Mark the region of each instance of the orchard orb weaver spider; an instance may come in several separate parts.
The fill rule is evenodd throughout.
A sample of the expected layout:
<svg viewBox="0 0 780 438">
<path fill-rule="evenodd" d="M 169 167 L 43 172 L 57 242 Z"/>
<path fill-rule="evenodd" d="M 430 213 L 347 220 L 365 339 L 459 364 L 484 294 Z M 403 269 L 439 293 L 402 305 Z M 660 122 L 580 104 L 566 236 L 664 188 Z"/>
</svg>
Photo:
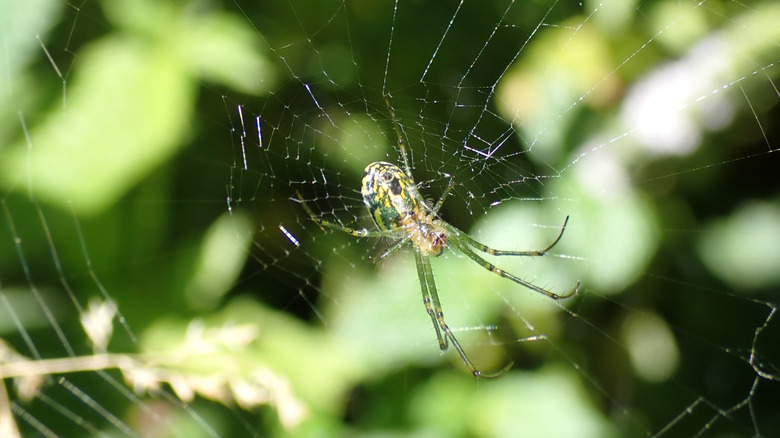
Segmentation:
<svg viewBox="0 0 780 438">
<path fill-rule="evenodd" d="M 396 122 L 389 99 L 385 99 L 393 121 L 405 170 L 392 163 L 381 161 L 371 163 L 365 168 L 362 180 L 362 197 L 378 230 L 355 229 L 328 222 L 315 216 L 298 192 L 297 199 L 314 222 L 324 229 L 329 228 L 361 238 L 391 238 L 397 241 L 381 254 L 380 259 L 386 258 L 408 243 L 414 248 L 417 271 L 426 310 L 431 319 L 442 351 L 446 351 L 451 343 L 468 369 L 477 378 L 492 378 L 500 376 L 513 366 L 511 362 L 498 372 L 491 374 L 485 374 L 478 370 L 468 357 L 445 321 L 435 284 L 433 272 L 429 258 L 440 256 L 447 247 L 466 255 L 487 270 L 536 292 L 555 300 L 568 298 L 576 294 L 580 285 L 579 281 L 567 294 L 557 294 L 515 276 L 497 267 L 480 256 L 476 251 L 497 256 L 543 256 L 559 242 L 563 235 L 569 217 L 567 216 L 557 238 L 544 249 L 533 251 L 514 251 L 493 249 L 481 243 L 438 217 L 438 212 L 453 186 L 452 181 L 433 207 L 423 199 L 412 176 L 403 136 Z"/>
</svg>

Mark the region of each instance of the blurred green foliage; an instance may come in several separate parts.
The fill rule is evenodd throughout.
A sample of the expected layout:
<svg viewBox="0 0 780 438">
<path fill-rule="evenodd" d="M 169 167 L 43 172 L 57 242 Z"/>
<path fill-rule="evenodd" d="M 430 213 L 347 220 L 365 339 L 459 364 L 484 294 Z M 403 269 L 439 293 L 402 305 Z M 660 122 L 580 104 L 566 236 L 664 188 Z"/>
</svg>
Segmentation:
<svg viewBox="0 0 780 438">
<path fill-rule="evenodd" d="M 643 436 L 671 424 L 674 436 L 693 435 L 715 417 L 722 433 L 753 431 L 750 417 L 698 411 L 678 423 L 672 421 L 697 401 L 726 409 L 743 401 L 757 376 L 744 360 L 756 348 L 770 365 L 779 363 L 772 349 L 780 337 L 774 320 L 757 345 L 750 344 L 778 295 L 780 185 L 775 175 L 778 145 L 777 36 L 780 11 L 774 2 L 708 2 L 703 6 L 673 1 L 585 3 L 518 2 L 503 18 L 504 27 L 491 34 L 507 5 L 467 2 L 442 40 L 456 5 L 442 2 L 379 4 L 368 2 L 143 2 L 3 2 L 2 60 L 7 62 L 0 85 L 0 177 L 2 217 L 8 233 L 0 239 L 0 335 L 26 357 L 25 328 L 44 359 L 69 355 L 40 308 L 51 310 L 76 355 L 92 354 L 67 289 L 81 306 L 108 290 L 132 333 L 117 322 L 109 352 L 138 353 L 159 386 L 136 383 L 141 402 L 123 391 L 105 391 L 106 379 L 94 372 L 68 377 L 101 406 L 142 436 L 480 436 Z M 450 325 L 480 325 L 457 332 L 477 364 L 488 371 L 511 359 L 518 365 L 500 380 L 475 382 L 452 352 L 441 355 L 420 299 L 414 263 L 405 251 L 376 266 L 369 257 L 382 247 L 318 230 L 291 199 L 297 187 L 311 190 L 323 215 L 360 207 L 356 189 L 366 162 L 396 157 L 382 91 L 391 91 L 398 120 L 407 136 L 424 195 L 437 199 L 450 173 L 459 185 L 443 208 L 447 219 L 492 247 L 543 248 L 567 214 L 572 218 L 557 252 L 571 257 L 501 261 L 507 270 L 559 291 L 582 279 L 583 293 L 560 308 L 456 256 L 433 260 L 437 284 Z M 631 119 L 633 93 L 660 72 L 677 69 L 691 75 L 706 94 L 728 85 L 728 121 L 717 125 L 695 106 L 699 96 L 685 94 L 670 107 Z M 54 403 L 38 399 L 17 405 L 62 436 L 123 433 L 51 381 L 42 389 Z M 516 132 L 487 171 L 458 154 L 488 95 L 497 126 L 479 125 L 486 138 L 497 138 L 511 123 Z M 662 113 L 691 128 L 696 141 L 669 152 L 655 146 L 643 130 L 660 131 L 652 117 Z M 766 437 L 779 429 L 765 419 L 777 409 L 778 388 L 763 383 L 750 410 Z M 719 42 L 721 65 L 697 72 L 702 41 Z M 263 124 L 263 147 L 241 148 L 241 131 L 252 131 L 255 114 Z M 188 401 L 185 407 L 154 392 L 162 388 Z M 78 411 L 83 423 L 56 412 L 58 406 Z M 332 179 L 318 194 L 319 170 Z M 33 437 L 35 433 L 16 410 L 17 422 Z M 551 176 L 514 185 L 528 175 Z M 478 111 L 456 108 L 454 102 L 472 104 Z M 33 287 L 46 305 L 35 305 Z M 387 64 L 390 25 L 394 38 Z M 235 111 L 246 107 L 242 126 Z M 244 170 L 242 152 L 252 155 Z"/>
</svg>

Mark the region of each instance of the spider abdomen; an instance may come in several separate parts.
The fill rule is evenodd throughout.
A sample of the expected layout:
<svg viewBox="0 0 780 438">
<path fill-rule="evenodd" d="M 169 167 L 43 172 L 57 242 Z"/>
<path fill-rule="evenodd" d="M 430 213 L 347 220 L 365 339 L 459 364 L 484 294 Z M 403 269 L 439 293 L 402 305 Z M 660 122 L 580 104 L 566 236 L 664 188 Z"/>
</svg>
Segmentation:
<svg viewBox="0 0 780 438">
<path fill-rule="evenodd" d="M 386 162 L 373 162 L 366 167 L 363 175 L 361 192 L 365 204 L 378 228 L 382 230 L 397 230 L 402 228 L 401 221 L 405 218 L 420 215 L 419 193 L 413 180 L 396 165 Z"/>
</svg>

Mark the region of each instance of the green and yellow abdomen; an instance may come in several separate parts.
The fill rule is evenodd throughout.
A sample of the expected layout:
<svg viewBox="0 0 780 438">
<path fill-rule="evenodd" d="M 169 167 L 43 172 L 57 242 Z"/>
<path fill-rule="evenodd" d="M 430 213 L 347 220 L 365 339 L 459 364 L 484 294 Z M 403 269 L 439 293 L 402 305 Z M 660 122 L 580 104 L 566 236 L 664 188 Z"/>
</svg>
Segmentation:
<svg viewBox="0 0 780 438">
<path fill-rule="evenodd" d="M 397 230 L 402 228 L 402 220 L 410 216 L 415 217 L 420 213 L 419 196 L 415 183 L 397 166 L 388 162 L 373 162 L 366 167 L 363 175 L 361 192 L 365 203 L 368 208 L 372 218 L 380 230 Z"/>
</svg>

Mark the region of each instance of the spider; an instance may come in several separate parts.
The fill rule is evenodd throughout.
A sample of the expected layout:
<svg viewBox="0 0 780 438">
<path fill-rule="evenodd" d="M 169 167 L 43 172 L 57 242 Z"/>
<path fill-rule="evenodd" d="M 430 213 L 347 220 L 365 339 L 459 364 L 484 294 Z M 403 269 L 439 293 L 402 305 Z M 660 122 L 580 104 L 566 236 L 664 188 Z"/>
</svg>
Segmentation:
<svg viewBox="0 0 780 438">
<path fill-rule="evenodd" d="M 483 244 L 438 217 L 438 212 L 453 186 L 452 179 L 436 204 L 432 206 L 423 199 L 412 176 L 403 135 L 396 121 L 388 97 L 386 102 L 392 117 L 404 168 L 388 162 L 380 161 L 370 163 L 364 170 L 361 193 L 372 219 L 378 230 L 359 229 L 342 226 L 316 217 L 298 192 L 297 199 L 311 219 L 323 229 L 327 228 L 340 231 L 359 238 L 388 238 L 397 240 L 378 257 L 383 260 L 410 242 L 414 250 L 417 271 L 425 308 L 432 321 L 438 340 L 440 349 L 444 351 L 452 344 L 467 368 L 476 378 L 494 378 L 500 376 L 513 366 L 512 361 L 498 372 L 487 374 L 478 370 L 468 357 L 445 320 L 434 279 L 430 258 L 440 256 L 446 248 L 462 253 L 484 268 L 493 273 L 555 300 L 569 298 L 576 294 L 580 285 L 579 281 L 567 294 L 557 294 L 533 284 L 497 267 L 480 256 L 476 251 L 498 256 L 543 256 L 559 242 L 563 235 L 569 217 L 567 216 L 556 239 L 544 249 L 532 251 L 515 251 L 494 249 Z"/>
</svg>

